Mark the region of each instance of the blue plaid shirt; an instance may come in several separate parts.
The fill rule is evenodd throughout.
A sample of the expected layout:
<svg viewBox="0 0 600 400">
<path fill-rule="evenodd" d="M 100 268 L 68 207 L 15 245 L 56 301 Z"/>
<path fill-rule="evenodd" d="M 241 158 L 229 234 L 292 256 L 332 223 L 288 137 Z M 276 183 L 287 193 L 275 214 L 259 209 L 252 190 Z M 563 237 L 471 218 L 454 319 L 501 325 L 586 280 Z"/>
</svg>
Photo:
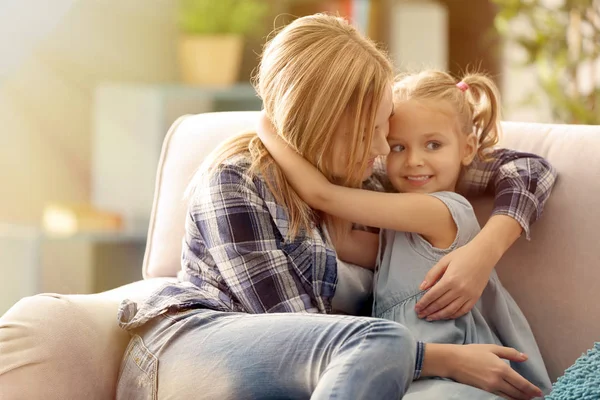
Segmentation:
<svg viewBox="0 0 600 400">
<path fill-rule="evenodd" d="M 292 241 L 286 241 L 289 224 L 287 213 L 275 200 L 261 176 L 252 176 L 248 173 L 249 159 L 244 156 L 236 156 L 220 167 L 219 172 L 205 179 L 197 188 L 189 204 L 182 255 L 182 270 L 179 277 L 180 282 L 165 284 L 142 303 L 125 300 L 119 310 L 120 325 L 125 329 L 135 329 L 161 313 L 192 308 L 206 308 L 228 312 L 261 313 L 292 312 L 329 313 L 337 281 L 337 268 L 335 251 L 326 242 L 320 229 L 315 227 L 312 232 L 302 232 Z M 462 193 L 468 196 L 478 195 L 490 190 L 496 194 L 494 213 L 508 215 L 519 221 L 528 237 L 529 227 L 541 214 L 556 177 L 556 171 L 543 159 L 534 155 L 502 149 L 496 151 L 494 160 L 490 162 L 475 161 L 465 173 L 460 186 Z M 384 175 L 379 171 L 366 184 L 373 190 L 384 190 Z"/>
</svg>

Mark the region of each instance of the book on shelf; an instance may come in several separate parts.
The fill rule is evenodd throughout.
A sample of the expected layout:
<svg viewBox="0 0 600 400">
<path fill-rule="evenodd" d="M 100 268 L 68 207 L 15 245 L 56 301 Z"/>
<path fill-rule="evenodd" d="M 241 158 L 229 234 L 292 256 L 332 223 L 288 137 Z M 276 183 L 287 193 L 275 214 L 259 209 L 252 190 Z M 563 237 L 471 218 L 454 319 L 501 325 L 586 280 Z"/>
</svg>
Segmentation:
<svg viewBox="0 0 600 400">
<path fill-rule="evenodd" d="M 100 232 L 117 232 L 123 230 L 123 220 L 120 214 L 96 208 L 91 205 L 85 204 L 74 205 L 70 204 L 49 204 L 44 208 L 43 213 L 42 225 L 45 233 L 52 235 L 68 236 L 79 233 Z"/>
</svg>

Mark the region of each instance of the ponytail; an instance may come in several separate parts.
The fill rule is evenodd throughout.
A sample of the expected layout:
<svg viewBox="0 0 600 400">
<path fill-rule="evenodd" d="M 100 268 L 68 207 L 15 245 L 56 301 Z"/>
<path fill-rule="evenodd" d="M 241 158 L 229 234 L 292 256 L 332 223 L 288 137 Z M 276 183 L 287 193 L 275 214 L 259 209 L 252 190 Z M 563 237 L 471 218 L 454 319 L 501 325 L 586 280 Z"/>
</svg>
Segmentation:
<svg viewBox="0 0 600 400">
<path fill-rule="evenodd" d="M 490 151 L 499 141 L 501 115 L 500 110 L 500 103 L 498 90 L 494 82 L 489 78 L 482 74 L 468 74 L 461 80 L 468 85 L 468 89 L 465 93 L 471 106 L 473 127 L 478 139 L 478 156 L 482 159 L 486 159 Z"/>
</svg>

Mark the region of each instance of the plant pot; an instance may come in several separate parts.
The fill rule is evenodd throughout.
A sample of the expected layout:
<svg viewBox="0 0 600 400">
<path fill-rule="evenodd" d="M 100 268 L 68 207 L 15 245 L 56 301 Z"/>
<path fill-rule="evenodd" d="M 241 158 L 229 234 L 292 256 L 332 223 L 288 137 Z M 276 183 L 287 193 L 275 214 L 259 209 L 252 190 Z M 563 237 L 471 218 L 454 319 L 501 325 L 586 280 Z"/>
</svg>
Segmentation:
<svg viewBox="0 0 600 400">
<path fill-rule="evenodd" d="M 192 85 L 225 86 L 233 85 L 237 82 L 241 64 L 243 45 L 243 37 L 239 35 L 185 35 L 180 37 L 179 44 L 179 60 L 181 76 L 184 82 Z"/>
</svg>

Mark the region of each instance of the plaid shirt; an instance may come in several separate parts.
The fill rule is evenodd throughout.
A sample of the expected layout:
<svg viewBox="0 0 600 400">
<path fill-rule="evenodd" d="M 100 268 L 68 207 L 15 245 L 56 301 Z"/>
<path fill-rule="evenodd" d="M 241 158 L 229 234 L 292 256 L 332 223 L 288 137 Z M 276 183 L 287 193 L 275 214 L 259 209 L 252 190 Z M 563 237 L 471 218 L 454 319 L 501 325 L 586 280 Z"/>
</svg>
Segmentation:
<svg viewBox="0 0 600 400">
<path fill-rule="evenodd" d="M 260 313 L 291 312 L 330 313 L 337 282 L 337 268 L 335 252 L 326 242 L 321 231 L 317 227 L 311 232 L 303 232 L 292 241 L 286 241 L 289 223 L 286 211 L 277 203 L 261 177 L 248 175 L 249 160 L 241 155 L 230 160 L 213 176 L 208 177 L 197 189 L 191 200 L 186 221 L 186 233 L 183 241 L 182 266 L 179 283 L 167 283 L 140 304 L 126 300 L 121 305 L 119 312 L 120 325 L 125 329 L 133 329 L 164 312 L 195 308 L 206 308 L 229 312 Z M 529 227 L 541 214 L 556 177 L 556 171 L 543 159 L 534 155 L 501 149 L 496 151 L 494 161 L 486 162 L 476 161 L 464 174 L 460 188 L 463 194 L 471 196 L 490 191 L 496 192 L 494 214 L 508 214 L 519 222 L 528 237 Z M 370 181 L 370 189 L 382 190 L 381 170 Z"/>
</svg>

